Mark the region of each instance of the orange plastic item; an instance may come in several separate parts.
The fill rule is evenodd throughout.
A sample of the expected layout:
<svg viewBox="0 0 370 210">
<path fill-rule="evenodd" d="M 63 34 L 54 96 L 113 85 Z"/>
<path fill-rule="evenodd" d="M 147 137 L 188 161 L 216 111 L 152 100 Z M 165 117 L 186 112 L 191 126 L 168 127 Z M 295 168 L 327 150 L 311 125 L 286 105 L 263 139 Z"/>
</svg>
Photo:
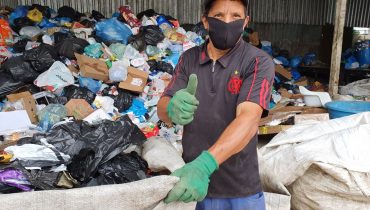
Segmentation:
<svg viewBox="0 0 370 210">
<path fill-rule="evenodd" d="M 6 46 L 8 44 L 12 43 L 13 39 L 12 31 L 9 24 L 6 20 L 2 19 L 0 19 L 0 46 Z"/>
</svg>

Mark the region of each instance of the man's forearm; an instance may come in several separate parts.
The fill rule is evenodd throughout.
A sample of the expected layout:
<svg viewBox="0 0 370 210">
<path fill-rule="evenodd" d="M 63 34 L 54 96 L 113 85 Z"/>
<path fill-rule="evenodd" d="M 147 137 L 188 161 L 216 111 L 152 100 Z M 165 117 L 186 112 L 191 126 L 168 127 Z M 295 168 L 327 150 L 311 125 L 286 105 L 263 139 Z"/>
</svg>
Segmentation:
<svg viewBox="0 0 370 210">
<path fill-rule="evenodd" d="M 258 128 L 258 123 L 261 118 L 245 114 L 237 117 L 226 129 L 221 136 L 217 141 L 208 151 L 214 156 L 218 163 L 220 165 L 232 156 L 238 153 L 245 148 L 257 132 Z"/>
<path fill-rule="evenodd" d="M 167 107 L 171 99 L 170 97 L 165 96 L 163 97 L 162 97 L 158 103 L 157 108 L 157 112 L 159 119 L 166 123 L 167 125 L 172 126 L 172 122 L 169 117 L 167 111 Z"/>
</svg>

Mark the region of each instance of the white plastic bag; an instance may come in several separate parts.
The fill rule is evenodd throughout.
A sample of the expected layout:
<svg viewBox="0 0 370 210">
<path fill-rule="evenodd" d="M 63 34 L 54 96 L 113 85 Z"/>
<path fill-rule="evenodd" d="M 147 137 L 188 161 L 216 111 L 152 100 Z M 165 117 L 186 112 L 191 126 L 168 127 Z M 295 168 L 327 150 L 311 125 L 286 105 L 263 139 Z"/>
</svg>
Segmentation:
<svg viewBox="0 0 370 210">
<path fill-rule="evenodd" d="M 35 85 L 39 87 L 45 87 L 49 90 L 52 91 L 56 91 L 57 89 L 65 87 L 74 84 L 74 78 L 71 72 L 62 62 L 58 61 L 56 61 L 49 69 L 49 70 L 39 75 L 37 79 L 34 82 Z"/>
<path fill-rule="evenodd" d="M 113 112 L 118 109 L 115 107 L 114 106 L 114 100 L 111 98 L 107 96 L 96 96 L 95 101 L 94 99 L 93 105 L 97 108 L 101 108 L 107 113 L 115 113 Z"/>
<path fill-rule="evenodd" d="M 155 172 L 166 170 L 173 172 L 178 169 L 185 165 L 185 163 L 177 151 L 166 139 L 159 137 L 154 137 L 149 139 L 144 143 L 143 148 L 142 155 L 143 159 L 147 161 L 150 169 Z"/>
<path fill-rule="evenodd" d="M 122 61 L 118 61 L 113 63 L 112 62 L 112 66 L 109 70 L 109 79 L 114 82 L 121 82 L 126 80 L 127 78 L 127 73 L 128 75 L 126 63 Z"/>
</svg>

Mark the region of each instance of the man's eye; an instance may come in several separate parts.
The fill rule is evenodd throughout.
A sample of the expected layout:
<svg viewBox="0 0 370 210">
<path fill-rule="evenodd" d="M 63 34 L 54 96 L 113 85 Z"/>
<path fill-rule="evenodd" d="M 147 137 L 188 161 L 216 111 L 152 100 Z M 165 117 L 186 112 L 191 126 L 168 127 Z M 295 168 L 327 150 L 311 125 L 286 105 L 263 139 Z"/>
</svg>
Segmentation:
<svg viewBox="0 0 370 210">
<path fill-rule="evenodd" d="M 215 17 L 221 17 L 221 14 L 216 14 Z"/>
</svg>

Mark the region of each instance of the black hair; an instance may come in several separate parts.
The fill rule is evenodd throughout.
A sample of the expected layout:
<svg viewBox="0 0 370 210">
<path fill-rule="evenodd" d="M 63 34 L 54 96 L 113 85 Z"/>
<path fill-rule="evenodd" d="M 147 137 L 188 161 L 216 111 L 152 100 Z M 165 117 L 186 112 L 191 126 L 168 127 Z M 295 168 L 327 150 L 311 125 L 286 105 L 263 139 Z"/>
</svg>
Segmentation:
<svg viewBox="0 0 370 210">
<path fill-rule="evenodd" d="M 208 16 L 209 12 L 213 6 L 216 1 L 217 0 L 204 0 L 203 7 L 203 14 L 204 16 Z M 247 11 L 249 4 L 249 0 L 231 0 L 234 1 L 239 1 L 244 5 L 245 9 L 245 12 L 247 16 Z"/>
</svg>

